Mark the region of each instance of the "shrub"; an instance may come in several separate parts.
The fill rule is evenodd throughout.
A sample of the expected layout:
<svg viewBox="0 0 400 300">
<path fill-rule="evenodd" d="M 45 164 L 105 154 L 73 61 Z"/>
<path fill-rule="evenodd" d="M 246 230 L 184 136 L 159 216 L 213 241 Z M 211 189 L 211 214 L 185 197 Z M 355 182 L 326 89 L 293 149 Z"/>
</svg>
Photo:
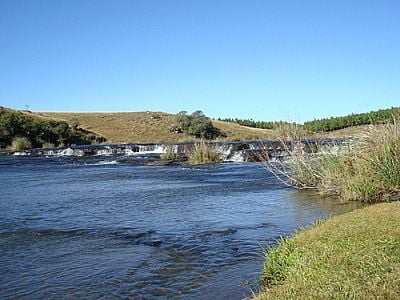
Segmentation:
<svg viewBox="0 0 400 300">
<path fill-rule="evenodd" d="M 33 147 L 32 146 L 32 145 L 28 138 L 24 137 L 15 137 L 12 142 L 12 146 L 11 146 L 14 151 L 20 151 L 25 150 Z"/>
<path fill-rule="evenodd" d="M 183 111 L 178 114 L 176 120 L 176 125 L 170 130 L 177 133 L 185 133 L 194 137 L 199 138 L 206 139 L 210 140 L 220 136 L 225 136 L 218 128 L 214 127 L 210 119 L 211 118 L 206 117 L 202 111 L 194 111 L 191 115 L 187 115 L 187 111 Z"/>
<path fill-rule="evenodd" d="M 222 156 L 220 152 L 215 148 L 203 142 L 197 144 L 195 144 L 189 156 L 189 163 L 194 164 L 202 164 L 217 163 L 222 161 Z"/>
</svg>

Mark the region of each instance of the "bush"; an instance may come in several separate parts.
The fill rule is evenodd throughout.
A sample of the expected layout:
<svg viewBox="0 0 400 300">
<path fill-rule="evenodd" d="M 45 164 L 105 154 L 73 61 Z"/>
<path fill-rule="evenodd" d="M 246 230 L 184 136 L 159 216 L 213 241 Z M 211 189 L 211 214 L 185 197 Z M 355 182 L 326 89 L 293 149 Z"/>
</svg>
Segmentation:
<svg viewBox="0 0 400 300">
<path fill-rule="evenodd" d="M 220 136 L 225 136 L 218 128 L 214 127 L 210 119 L 204 115 L 203 111 L 194 111 L 191 115 L 187 115 L 187 111 L 183 111 L 178 114 L 176 120 L 176 125 L 170 130 L 177 133 L 185 133 L 194 137 L 199 138 L 210 140 Z"/>
<path fill-rule="evenodd" d="M 197 165 L 198 164 L 203 164 L 218 163 L 222 161 L 222 156 L 221 154 L 218 150 L 211 146 L 203 142 L 201 143 L 195 144 L 189 156 L 189 163 Z"/>
<path fill-rule="evenodd" d="M 15 137 L 12 142 L 12 146 L 11 146 L 14 151 L 20 151 L 25 150 L 33 147 L 32 146 L 32 145 L 28 138 L 24 137 Z"/>
</svg>

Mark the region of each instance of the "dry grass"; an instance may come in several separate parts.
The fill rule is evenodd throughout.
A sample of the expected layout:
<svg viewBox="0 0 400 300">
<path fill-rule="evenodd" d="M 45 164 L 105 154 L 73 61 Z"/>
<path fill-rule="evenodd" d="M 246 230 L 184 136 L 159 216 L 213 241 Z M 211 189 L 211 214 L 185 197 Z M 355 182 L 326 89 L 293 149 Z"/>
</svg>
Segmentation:
<svg viewBox="0 0 400 300">
<path fill-rule="evenodd" d="M 341 151 L 327 151 L 319 155 L 310 155 L 302 149 L 302 144 L 295 138 L 295 147 L 286 150 L 292 154 L 289 159 L 279 164 L 265 164 L 276 176 L 289 185 L 299 188 L 316 188 L 322 195 L 339 196 L 343 201 L 356 200 L 366 202 L 386 201 L 400 192 L 400 121 L 395 119 L 390 124 L 366 127 L 361 139 L 347 146 L 337 147 Z"/>
<path fill-rule="evenodd" d="M 267 252 L 264 267 L 262 292 L 254 297 L 258 299 L 400 299 L 400 202 L 394 202 L 374 205 L 332 218 L 297 234 L 292 238 L 282 240 L 278 247 L 272 249 Z"/>
<path fill-rule="evenodd" d="M 96 133 L 107 138 L 109 143 L 160 142 L 195 142 L 196 138 L 183 134 L 177 134 L 170 131 L 175 123 L 175 115 L 162 112 L 130 112 L 108 113 L 76 113 L 48 112 L 36 113 L 24 112 L 24 113 L 37 116 L 48 119 L 53 119 L 64 120 L 71 123 L 78 121 L 81 127 Z M 253 128 L 223 121 L 213 120 L 213 125 L 226 134 L 226 137 L 217 139 L 219 141 L 259 140 L 276 139 L 281 137 L 282 133 L 281 127 L 275 130 Z M 366 126 L 360 126 L 324 133 L 306 133 L 305 137 L 349 137 L 360 136 Z"/>
<path fill-rule="evenodd" d="M 265 140 L 274 138 L 275 134 L 273 130 L 253 128 L 240 125 L 234 123 L 226 122 L 215 120 L 213 120 L 213 125 L 218 128 L 225 133 L 227 137 L 223 139 L 218 139 L 222 141 L 227 140 L 231 141 L 250 140 Z"/>
<path fill-rule="evenodd" d="M 170 131 L 175 123 L 175 115 L 161 112 L 132 112 L 110 113 L 56 113 L 44 112 L 35 114 L 45 118 L 51 118 L 64 120 L 70 122 L 78 120 L 81 127 L 99 134 L 107 138 L 108 142 L 113 143 L 156 142 L 179 142 L 196 141 L 193 137 L 181 133 L 177 134 Z M 252 140 L 267 139 L 272 137 L 272 131 L 255 129 L 220 121 L 213 121 L 214 125 L 228 136 L 222 140 Z"/>
<path fill-rule="evenodd" d="M 344 138 L 359 137 L 372 125 L 362 125 L 358 126 L 355 126 L 337 130 L 332 131 L 328 132 L 324 132 L 314 133 L 315 137 L 320 138 Z M 380 125 L 373 125 L 376 127 L 380 127 Z"/>
<path fill-rule="evenodd" d="M 184 134 L 175 134 L 169 130 L 175 125 L 175 115 L 162 112 L 130 112 L 108 113 L 74 113 L 52 112 L 34 113 L 24 112 L 28 114 L 38 116 L 48 119 L 59 119 L 71 122 L 79 121 L 81 127 L 87 129 L 107 138 L 110 143 L 149 142 L 192 142 L 197 140 L 192 137 Z M 275 139 L 281 137 L 281 128 L 274 130 L 253 128 L 223 121 L 213 120 L 213 125 L 226 134 L 226 137 L 217 139 L 219 141 L 260 140 Z M 360 126 L 324 133 L 315 134 L 309 133 L 304 137 L 351 137 L 358 136 L 362 133 L 365 126 Z"/>
<path fill-rule="evenodd" d="M 202 141 L 203 142 L 197 143 L 195 144 L 189 155 L 189 163 L 193 165 L 207 164 L 218 163 L 222 162 L 222 156 L 220 152 L 213 146 Z"/>
<path fill-rule="evenodd" d="M 181 155 L 179 153 L 172 151 L 168 151 L 164 153 L 163 152 L 160 156 L 160 159 L 163 161 L 179 161 L 181 159 Z"/>
</svg>

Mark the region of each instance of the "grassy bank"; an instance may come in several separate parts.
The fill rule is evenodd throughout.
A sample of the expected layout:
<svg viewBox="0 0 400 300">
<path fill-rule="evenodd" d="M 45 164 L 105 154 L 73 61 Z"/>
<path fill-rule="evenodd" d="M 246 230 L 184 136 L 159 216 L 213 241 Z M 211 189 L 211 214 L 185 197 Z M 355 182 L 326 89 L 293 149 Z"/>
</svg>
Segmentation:
<svg viewBox="0 0 400 300">
<path fill-rule="evenodd" d="M 263 272 L 262 289 L 256 299 L 400 299 L 400 202 L 378 204 L 327 220 L 297 234 L 293 238 L 282 240 L 277 247 L 267 252 Z M 323 195 L 332 195 L 346 201 L 353 200 L 368 202 L 377 202 L 398 199 L 400 194 L 400 121 L 394 117 L 391 123 L 366 127 L 358 140 L 339 151 L 327 151 L 319 155 L 311 155 L 304 150 L 300 142 L 290 149 L 292 155 L 288 161 L 275 165 L 268 166 L 277 176 L 288 184 L 298 188 L 313 188 Z M 296 132 L 291 129 L 290 134 Z"/>
<path fill-rule="evenodd" d="M 281 242 L 277 247 L 268 252 L 264 266 L 262 291 L 255 299 L 400 299 L 400 202 L 394 202 L 374 205 L 332 218 Z"/>
</svg>

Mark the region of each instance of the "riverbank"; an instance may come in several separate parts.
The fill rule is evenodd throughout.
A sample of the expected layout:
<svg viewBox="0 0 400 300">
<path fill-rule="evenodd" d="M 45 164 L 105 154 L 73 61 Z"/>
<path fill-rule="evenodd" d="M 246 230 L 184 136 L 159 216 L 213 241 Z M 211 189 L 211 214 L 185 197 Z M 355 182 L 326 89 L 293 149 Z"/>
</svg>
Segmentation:
<svg viewBox="0 0 400 300">
<path fill-rule="evenodd" d="M 332 218 L 316 225 L 295 235 L 291 238 L 284 240 L 275 248 L 271 249 L 266 255 L 266 260 L 264 264 L 262 290 L 255 299 L 300 299 L 317 298 L 326 299 L 330 298 L 341 299 L 400 299 L 400 202 L 377 204 Z"/>
</svg>

